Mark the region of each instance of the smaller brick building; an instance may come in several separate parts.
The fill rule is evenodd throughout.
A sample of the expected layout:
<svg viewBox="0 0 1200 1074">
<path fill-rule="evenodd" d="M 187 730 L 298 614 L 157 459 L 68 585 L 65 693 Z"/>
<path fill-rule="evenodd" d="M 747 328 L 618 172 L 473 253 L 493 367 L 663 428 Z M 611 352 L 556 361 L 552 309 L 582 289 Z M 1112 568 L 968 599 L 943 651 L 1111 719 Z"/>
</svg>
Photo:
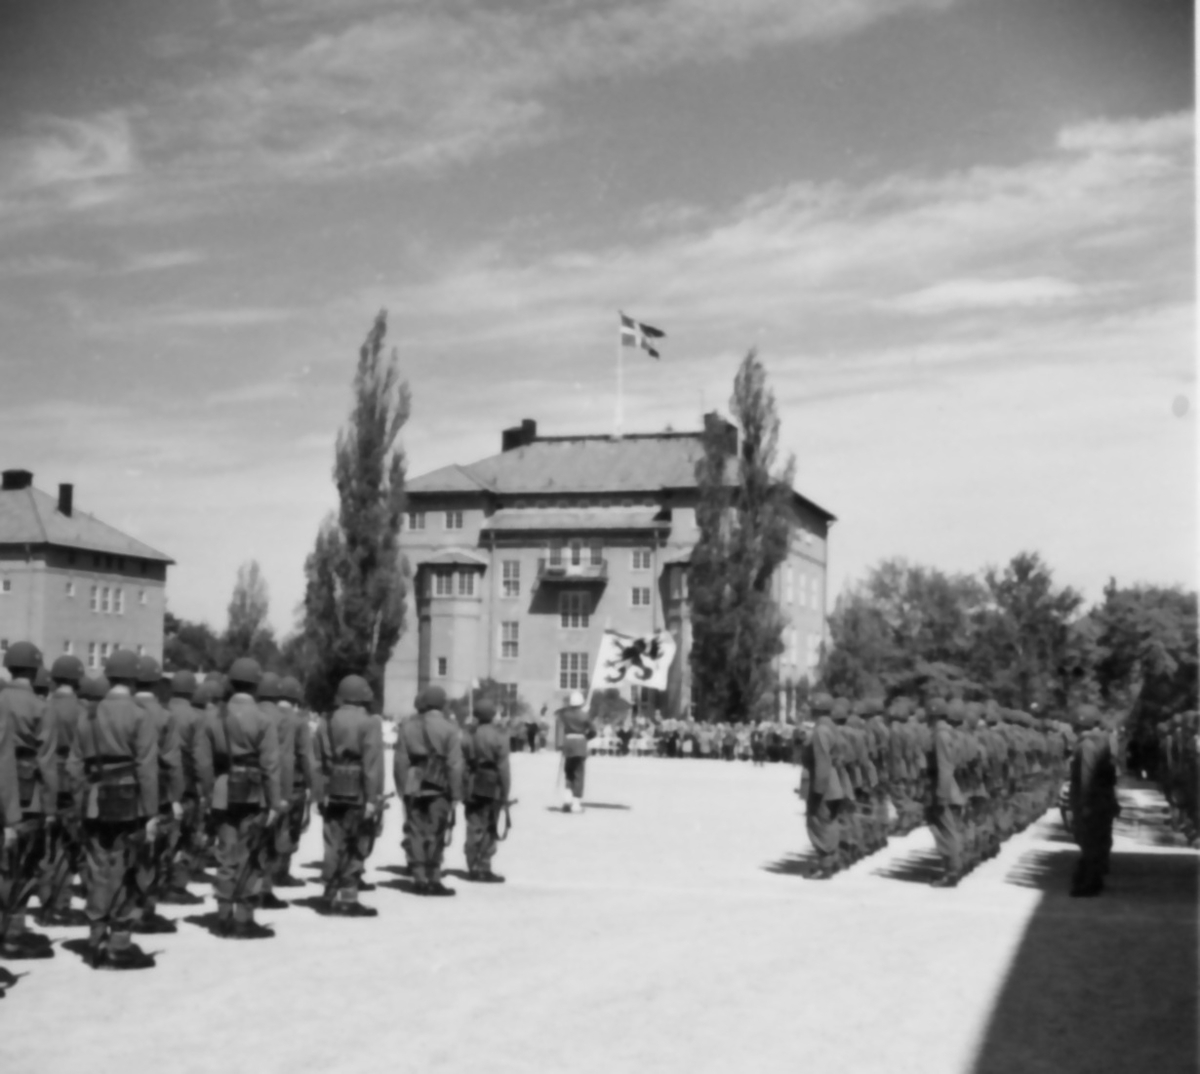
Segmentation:
<svg viewBox="0 0 1200 1074">
<path fill-rule="evenodd" d="M 60 484 L 57 498 L 34 487 L 30 471 L 13 469 L 0 474 L 0 653 L 13 641 L 30 640 L 42 650 L 48 665 L 61 653 L 75 654 L 89 669 L 101 668 L 107 656 L 119 646 L 162 659 L 166 573 L 173 559 L 74 507 L 74 487 Z"/>
</svg>

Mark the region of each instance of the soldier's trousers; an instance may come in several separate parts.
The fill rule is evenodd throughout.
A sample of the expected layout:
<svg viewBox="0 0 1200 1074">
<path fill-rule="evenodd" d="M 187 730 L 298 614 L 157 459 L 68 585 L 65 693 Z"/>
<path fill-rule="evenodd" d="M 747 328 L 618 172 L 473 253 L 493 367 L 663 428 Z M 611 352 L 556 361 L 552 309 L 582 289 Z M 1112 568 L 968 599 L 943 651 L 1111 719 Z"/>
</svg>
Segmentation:
<svg viewBox="0 0 1200 1074">
<path fill-rule="evenodd" d="M 440 796 L 413 797 L 409 799 L 409 819 L 412 835 L 412 873 L 414 881 L 434 883 L 440 881 L 446 833 L 453 817 L 454 804 L 450 799 Z"/>
<path fill-rule="evenodd" d="M 155 912 L 159 896 L 166 890 L 172 875 L 175 852 L 179 842 L 181 830 L 169 806 L 159 813 L 159 827 L 153 840 L 143 840 L 139 847 L 136 874 L 136 882 L 139 908 L 144 915 L 151 917 Z"/>
<path fill-rule="evenodd" d="M 1075 836 L 1080 848 L 1080 855 L 1074 875 L 1073 886 L 1076 890 L 1099 891 L 1107 874 L 1112 843 L 1112 817 L 1107 815 L 1078 817 L 1075 821 Z"/>
<path fill-rule="evenodd" d="M 185 797 L 182 802 L 183 813 L 179 826 L 179 835 L 171 868 L 170 887 L 178 892 L 186 889 L 194 874 L 203 869 L 203 848 L 205 844 L 204 821 L 198 799 L 194 797 Z"/>
<path fill-rule="evenodd" d="M 413 801 L 412 796 L 402 797 L 402 830 L 401 847 L 404 853 L 407 866 L 411 869 L 414 865 L 415 857 L 413 847 L 413 831 L 411 821 L 411 817 L 413 809 Z"/>
<path fill-rule="evenodd" d="M 38 883 L 38 897 L 42 909 L 66 910 L 70 908 L 72 877 L 83 870 L 85 856 L 82 831 L 79 823 L 72 814 L 60 812 L 54 831 L 48 836 Z"/>
<path fill-rule="evenodd" d="M 265 811 L 249 805 L 220 812 L 217 817 L 217 837 L 216 854 L 218 863 L 217 876 L 214 887 L 218 905 L 218 915 L 224 919 L 232 915 L 236 921 L 252 921 L 254 907 L 262 890 L 263 868 L 261 853 L 255 853 L 262 838 L 262 826 L 266 816 Z"/>
<path fill-rule="evenodd" d="M 364 806 L 328 805 L 325 811 L 323 830 L 324 852 L 322 875 L 327 890 L 333 892 L 339 901 L 357 901 L 359 879 L 364 871 L 365 860 L 373 846 L 372 825 L 364 821 Z"/>
<path fill-rule="evenodd" d="M 307 787 L 298 783 L 294 788 L 286 813 L 279 825 L 275 847 L 274 874 L 276 878 L 289 875 L 292 857 L 298 848 L 304 828 L 305 815 L 308 807 Z"/>
<path fill-rule="evenodd" d="M 564 757 L 564 779 L 567 787 L 576 799 L 583 800 L 587 757 Z"/>
<path fill-rule="evenodd" d="M 822 795 L 810 793 L 806 802 L 806 824 L 809 840 L 823 865 L 831 864 L 831 860 L 837 856 L 839 842 L 839 821 L 838 816 L 841 806 L 841 800 L 831 800 Z"/>
<path fill-rule="evenodd" d="M 957 875 L 962 871 L 962 806 L 938 803 L 929 808 L 928 823 L 934 838 L 936 847 L 947 873 Z"/>
<path fill-rule="evenodd" d="M 108 938 L 110 948 L 116 950 L 129 945 L 131 928 L 139 915 L 134 875 L 137 849 L 141 836 L 141 822 L 85 821 L 83 827 L 85 858 L 86 913 L 91 927 L 90 942 L 97 944 Z"/>
<path fill-rule="evenodd" d="M 490 872 L 493 857 L 497 849 L 497 835 L 501 803 L 494 799 L 472 799 L 464 804 L 465 827 L 465 855 L 468 871 Z"/>
</svg>

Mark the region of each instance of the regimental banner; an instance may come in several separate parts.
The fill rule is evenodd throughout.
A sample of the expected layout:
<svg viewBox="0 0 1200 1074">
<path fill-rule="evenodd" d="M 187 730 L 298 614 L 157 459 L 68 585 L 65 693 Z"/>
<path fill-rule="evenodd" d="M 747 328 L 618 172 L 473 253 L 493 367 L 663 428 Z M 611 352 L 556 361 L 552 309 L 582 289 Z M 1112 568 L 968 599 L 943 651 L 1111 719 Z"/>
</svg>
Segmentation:
<svg viewBox="0 0 1200 1074">
<path fill-rule="evenodd" d="M 642 636 L 630 635 L 607 629 L 602 636 L 597 657 L 593 689 L 606 689 L 624 684 L 637 685 L 648 689 L 667 690 L 669 671 L 676 652 L 675 638 L 668 630 L 662 630 Z"/>
</svg>

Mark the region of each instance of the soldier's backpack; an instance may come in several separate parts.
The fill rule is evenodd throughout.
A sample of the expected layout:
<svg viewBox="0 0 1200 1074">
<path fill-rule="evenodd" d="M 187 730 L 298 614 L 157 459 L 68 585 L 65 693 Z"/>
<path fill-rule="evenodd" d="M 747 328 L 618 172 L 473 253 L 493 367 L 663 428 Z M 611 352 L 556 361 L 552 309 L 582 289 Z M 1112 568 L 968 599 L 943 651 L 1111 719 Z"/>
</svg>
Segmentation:
<svg viewBox="0 0 1200 1074">
<path fill-rule="evenodd" d="M 262 790 L 263 774 L 255 757 L 244 755 L 237 757 L 233 755 L 228 726 L 228 705 L 222 705 L 219 711 L 224 733 L 226 749 L 229 753 L 229 767 L 226 776 L 226 799 L 227 807 L 255 805 L 262 805 Z"/>
<path fill-rule="evenodd" d="M 451 785 L 450 773 L 447 758 L 433 750 L 425 720 L 418 717 L 421 729 L 426 753 L 420 768 L 419 779 L 416 795 L 420 797 L 449 795 Z"/>
<path fill-rule="evenodd" d="M 364 786 L 364 775 L 362 763 L 351 755 L 344 755 L 340 762 L 336 761 L 331 766 L 328 790 L 328 797 L 331 802 L 344 805 L 359 805 L 365 801 Z"/>
<path fill-rule="evenodd" d="M 33 799 L 40 776 L 36 753 L 19 748 L 16 752 L 16 761 L 18 785 L 20 804 L 23 809 L 29 806 Z"/>
</svg>

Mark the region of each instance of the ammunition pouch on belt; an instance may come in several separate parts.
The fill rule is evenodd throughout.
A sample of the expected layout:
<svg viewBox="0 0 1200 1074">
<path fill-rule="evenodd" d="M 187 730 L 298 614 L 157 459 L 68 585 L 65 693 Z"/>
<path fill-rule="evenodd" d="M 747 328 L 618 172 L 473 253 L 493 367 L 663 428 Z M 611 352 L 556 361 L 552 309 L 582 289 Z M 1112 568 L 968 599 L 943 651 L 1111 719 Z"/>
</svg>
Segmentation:
<svg viewBox="0 0 1200 1074">
<path fill-rule="evenodd" d="M 450 790 L 450 778 L 448 762 L 444 756 L 434 753 L 425 757 L 417 772 L 417 786 L 414 795 L 421 797 L 448 795 Z"/>
<path fill-rule="evenodd" d="M 96 789 L 96 819 L 108 822 L 129 822 L 138 820 L 140 812 L 140 798 L 136 764 L 132 762 L 100 764 L 96 771 L 94 781 Z"/>
<path fill-rule="evenodd" d="M 229 807 L 252 805 L 260 805 L 262 801 L 262 770 L 255 764 L 248 764 L 231 761 L 227 777 L 227 803 Z"/>
<path fill-rule="evenodd" d="M 58 787 L 58 798 L 57 805 L 60 810 L 72 806 L 75 802 L 70 790 L 71 782 L 67 769 L 68 755 L 61 752 L 57 757 L 56 764 Z"/>
<path fill-rule="evenodd" d="M 467 797 L 471 799 L 496 800 L 501 798 L 502 794 L 501 780 L 498 772 L 493 764 L 481 764 L 472 771 L 470 779 L 470 788 Z"/>
<path fill-rule="evenodd" d="M 39 772 L 36 754 L 19 748 L 16 753 L 16 760 L 19 798 L 22 809 L 28 807 L 32 802 L 39 779 Z"/>
<path fill-rule="evenodd" d="M 363 766 L 357 761 L 344 761 L 332 765 L 328 787 L 328 798 L 332 803 L 348 805 L 359 805 L 365 801 Z"/>
</svg>

